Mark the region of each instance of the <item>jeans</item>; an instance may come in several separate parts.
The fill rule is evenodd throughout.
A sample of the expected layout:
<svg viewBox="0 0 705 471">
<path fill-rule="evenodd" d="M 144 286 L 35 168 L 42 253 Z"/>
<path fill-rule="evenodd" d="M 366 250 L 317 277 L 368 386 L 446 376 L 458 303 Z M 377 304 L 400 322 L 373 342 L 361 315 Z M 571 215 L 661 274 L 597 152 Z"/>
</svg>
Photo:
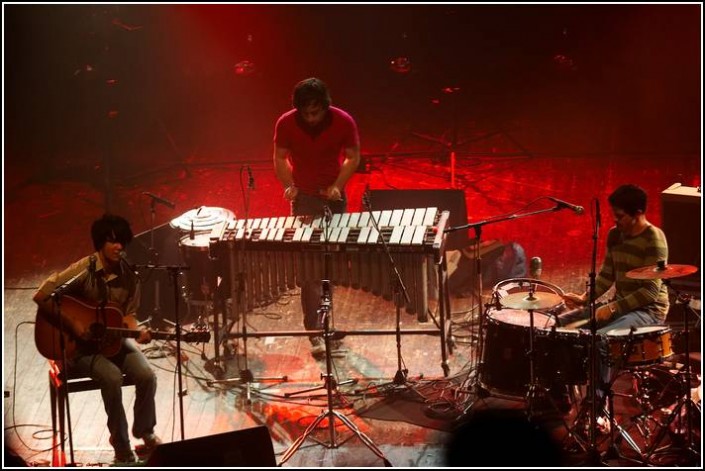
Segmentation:
<svg viewBox="0 0 705 471">
<path fill-rule="evenodd" d="M 610 345 L 609 340 L 605 335 L 609 331 L 617 329 L 627 329 L 651 325 L 659 324 L 660 322 L 648 313 L 641 310 L 635 310 L 621 316 L 603 327 L 596 330 L 596 334 L 600 337 L 597 341 L 597 348 L 600 353 L 599 366 L 600 385 L 597 389 L 597 393 L 598 397 L 603 398 L 606 391 L 610 388 L 615 375 L 620 371 L 610 364 L 614 361 L 610 356 Z M 589 308 L 582 310 L 574 311 L 566 315 L 560 317 L 561 322 L 565 323 L 579 319 L 585 319 L 589 317 Z M 589 326 L 582 328 L 589 329 Z"/>
<path fill-rule="evenodd" d="M 116 450 L 130 450 L 130 441 L 126 416 L 122 400 L 122 393 L 123 373 L 134 382 L 136 390 L 136 397 L 134 407 L 134 420 L 132 433 L 135 437 L 140 438 L 154 431 L 156 423 L 156 414 L 155 397 L 157 382 L 156 376 L 146 358 L 132 341 L 123 340 L 121 350 L 110 359 L 100 354 L 79 356 L 68 363 L 69 371 L 73 374 L 88 376 L 100 384 L 102 398 L 107 416 L 107 423 L 111 439 L 111 443 Z"/>
<path fill-rule="evenodd" d="M 318 310 L 321 299 L 321 280 L 306 280 L 301 283 L 301 303 L 304 320 L 304 326 L 306 330 L 311 330 L 322 329 L 319 319 Z M 338 201 L 329 201 L 312 196 L 299 193 L 296 198 L 291 204 L 291 214 L 295 216 L 304 215 L 322 216 L 324 213 L 324 206 L 328 206 L 332 213 L 344 213 L 347 207 L 345 195 L 343 195 L 343 199 Z M 321 253 L 321 257 L 325 256 Z"/>
</svg>

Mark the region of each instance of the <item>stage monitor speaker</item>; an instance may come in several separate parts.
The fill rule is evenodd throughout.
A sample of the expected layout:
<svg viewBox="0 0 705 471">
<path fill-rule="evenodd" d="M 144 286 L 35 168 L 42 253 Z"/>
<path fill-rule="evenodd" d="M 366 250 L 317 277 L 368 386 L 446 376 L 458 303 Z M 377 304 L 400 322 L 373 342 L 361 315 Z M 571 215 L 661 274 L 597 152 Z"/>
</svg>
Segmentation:
<svg viewBox="0 0 705 471">
<path fill-rule="evenodd" d="M 690 337 L 689 348 L 691 352 L 700 351 L 701 336 L 700 319 L 701 282 L 702 278 L 701 268 L 701 192 L 699 188 L 690 187 L 675 183 L 661 193 L 662 211 L 662 227 L 667 239 L 669 252 L 668 263 L 691 265 L 698 267 L 698 272 L 684 278 L 675 278 L 670 281 L 673 288 L 683 294 L 687 294 L 692 297 L 691 306 L 698 306 L 690 310 L 685 310 L 686 320 L 690 328 Z M 684 306 L 675 303 L 675 295 L 671 292 L 671 307 L 666 321 L 676 332 L 680 332 L 684 328 L 683 323 Z M 681 337 L 674 339 L 674 351 L 681 353 L 684 349 L 684 343 Z"/>
<path fill-rule="evenodd" d="M 154 321 L 158 324 L 164 319 L 175 321 L 175 299 L 173 281 L 166 270 L 141 270 L 141 299 L 139 313 L 142 319 L 152 316 Z M 183 263 L 179 250 L 179 240 L 184 234 L 180 231 L 171 227 L 168 222 L 154 228 L 154 248 L 157 254 L 156 264 L 161 265 L 178 265 Z M 132 265 L 146 265 L 153 261 L 150 258 L 151 236 L 150 231 L 145 231 L 134 236 L 133 240 L 126 249 L 127 258 Z M 187 307 L 181 295 L 181 287 L 177 285 L 177 297 L 179 304 L 180 323 L 189 322 L 186 318 Z"/>
<path fill-rule="evenodd" d="M 662 192 L 662 228 L 667 238 L 669 249 L 669 258 L 668 263 L 677 264 L 686 264 L 700 267 L 701 243 L 701 193 L 698 188 L 688 187 L 677 183 Z"/>
<path fill-rule="evenodd" d="M 439 190 L 435 189 L 431 190 L 370 190 L 370 202 L 373 210 L 405 209 L 412 208 L 434 207 L 449 211 L 449 226 L 453 227 L 467 224 L 467 212 L 464 192 L 460 190 Z M 446 250 L 458 250 L 469 245 L 468 230 L 461 230 L 447 234 Z"/>
<path fill-rule="evenodd" d="M 202 467 L 206 468 L 215 467 L 273 467 L 277 465 L 272 442 L 267 426 L 258 426 L 252 428 L 168 443 L 157 446 L 145 463 L 146 467 Z"/>
</svg>

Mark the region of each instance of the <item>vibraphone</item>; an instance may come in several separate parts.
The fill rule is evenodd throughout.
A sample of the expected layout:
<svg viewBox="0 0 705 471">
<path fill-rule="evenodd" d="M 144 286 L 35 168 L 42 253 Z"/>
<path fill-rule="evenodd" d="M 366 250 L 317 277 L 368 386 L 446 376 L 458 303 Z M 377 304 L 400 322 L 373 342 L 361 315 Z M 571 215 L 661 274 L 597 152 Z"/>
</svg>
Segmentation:
<svg viewBox="0 0 705 471">
<path fill-rule="evenodd" d="M 416 314 L 420 322 L 428 321 L 428 300 L 437 294 L 438 284 L 436 268 L 442 258 L 445 239 L 444 231 L 450 214 L 434 208 L 417 208 L 354 213 L 332 214 L 327 221 L 324 217 L 298 216 L 231 220 L 220 223 L 212 229 L 210 237 L 211 252 L 215 258 L 229 258 L 232 302 L 237 315 L 242 310 L 249 311 L 260 304 L 277 298 L 286 291 L 310 281 L 330 280 L 333 284 L 360 289 L 391 300 L 394 293 L 394 280 L 390 261 L 384 250 L 383 239 L 389 249 L 409 295 L 408 303 L 401 297 L 401 306 L 410 314 Z M 376 220 L 379 230 L 374 226 L 371 216 Z"/>
</svg>

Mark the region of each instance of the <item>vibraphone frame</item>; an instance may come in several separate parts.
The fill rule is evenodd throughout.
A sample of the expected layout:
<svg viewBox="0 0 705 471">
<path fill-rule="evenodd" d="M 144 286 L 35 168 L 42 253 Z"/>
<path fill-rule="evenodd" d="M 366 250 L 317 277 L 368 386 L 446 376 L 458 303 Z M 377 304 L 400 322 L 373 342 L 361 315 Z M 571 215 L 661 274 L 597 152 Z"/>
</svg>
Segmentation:
<svg viewBox="0 0 705 471">
<path fill-rule="evenodd" d="M 243 295 L 243 286 L 240 251 L 249 251 L 260 252 L 265 251 L 275 254 L 286 252 L 319 254 L 322 258 L 327 251 L 339 252 L 348 250 L 352 252 L 367 251 L 375 252 L 381 249 L 370 244 L 353 246 L 346 242 L 340 242 L 343 236 L 337 231 L 337 240 L 330 232 L 326 233 L 321 228 L 321 218 L 313 218 L 310 225 L 305 227 L 298 223 L 300 217 L 266 218 L 243 221 L 226 221 L 213 228 L 210 239 L 210 247 L 217 257 L 229 256 L 233 317 L 238 319 L 252 308 Z M 425 254 L 432 254 L 438 283 L 438 321 L 434 317 L 435 329 L 400 329 L 400 335 L 439 335 L 441 344 L 441 365 L 444 376 L 449 376 L 448 354 L 452 354 L 453 345 L 450 333 L 450 299 L 447 287 L 447 266 L 444 252 L 446 239 L 445 230 L 449 215 L 446 210 L 438 214 L 433 226 L 433 243 L 422 247 Z M 228 338 L 246 338 L 313 336 L 324 335 L 324 330 L 287 330 L 248 332 L 244 325 L 242 332 L 223 334 Z M 402 226 L 385 226 L 381 235 L 370 227 L 358 227 L 345 234 L 348 240 L 363 237 L 363 232 L 368 233 L 370 242 L 372 237 L 384 237 L 387 244 L 394 237 L 400 238 Z M 351 335 L 396 335 L 398 331 L 385 329 L 357 330 L 336 330 L 332 331 L 332 339 L 339 339 Z M 289 230 L 285 237 L 283 227 L 275 228 L 271 221 L 285 222 Z M 404 244 L 394 243 L 394 256 L 405 252 Z M 371 217 L 369 213 L 347 213 L 333 216 L 344 218 L 347 214 Z M 408 210 L 396 210 L 404 219 Z M 373 215 L 378 220 L 382 212 L 373 210 Z M 390 221 L 402 221 L 396 214 Z M 410 239 L 405 248 L 412 250 Z M 287 289 L 293 289 L 292 284 L 286 284 Z M 417 250 L 420 244 L 416 241 Z M 295 240 L 299 235 L 301 240 Z"/>
</svg>

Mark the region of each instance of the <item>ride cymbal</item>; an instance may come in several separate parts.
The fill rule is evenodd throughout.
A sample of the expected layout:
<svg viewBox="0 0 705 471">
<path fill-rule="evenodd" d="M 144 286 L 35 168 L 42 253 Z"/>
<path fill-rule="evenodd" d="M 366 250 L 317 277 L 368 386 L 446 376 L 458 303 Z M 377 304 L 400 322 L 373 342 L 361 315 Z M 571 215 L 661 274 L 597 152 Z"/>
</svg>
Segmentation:
<svg viewBox="0 0 705 471">
<path fill-rule="evenodd" d="M 673 264 L 669 265 L 661 264 L 647 266 L 631 270 L 625 274 L 628 278 L 644 280 L 657 279 L 668 279 L 686 276 L 694 273 L 698 271 L 697 267 L 690 265 L 679 265 Z"/>
</svg>

